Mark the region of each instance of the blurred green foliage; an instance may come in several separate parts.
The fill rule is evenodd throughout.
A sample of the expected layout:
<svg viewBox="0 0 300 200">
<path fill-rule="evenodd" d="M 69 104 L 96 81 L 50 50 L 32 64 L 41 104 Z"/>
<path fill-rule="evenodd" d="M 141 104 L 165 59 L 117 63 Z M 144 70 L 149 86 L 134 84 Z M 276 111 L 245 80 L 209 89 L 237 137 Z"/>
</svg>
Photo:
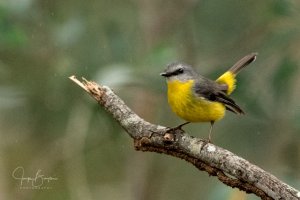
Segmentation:
<svg viewBox="0 0 300 200">
<path fill-rule="evenodd" d="M 228 149 L 258 165 L 295 187 L 300 188 L 300 146 L 299 68 L 300 58 L 300 25 L 299 2 L 284 0 L 250 1 L 227 0 L 223 1 L 172 0 L 162 1 L 156 0 L 90 1 L 68 0 L 64 1 L 14 0 L 0 1 L 0 107 L 1 111 L 0 120 L 1 139 L 0 148 L 0 199 L 184 199 L 259 199 L 251 195 L 245 195 L 223 185 L 215 178 L 209 177 L 183 161 L 162 155 L 134 151 L 131 140 L 115 121 L 79 88 L 67 79 L 71 75 L 83 76 L 109 86 L 136 112 L 147 121 L 173 127 L 182 121 L 171 112 L 167 104 L 165 82 L 158 75 L 168 63 L 178 60 L 194 65 L 200 73 L 214 79 L 243 56 L 251 52 L 259 52 L 258 60 L 238 76 L 238 87 L 233 96 L 237 103 L 243 107 L 247 114 L 243 118 L 228 113 L 225 119 L 216 124 L 213 137 L 216 144 Z M 45 176 L 58 177 L 56 181 L 43 184 L 51 188 L 37 189 L 21 189 L 19 181 L 12 177 L 13 170 L 19 166 L 24 167 L 26 177 L 34 177 L 40 168 Z M 209 124 L 193 124 L 184 128 L 191 134 L 200 137 L 207 137 Z"/>
</svg>

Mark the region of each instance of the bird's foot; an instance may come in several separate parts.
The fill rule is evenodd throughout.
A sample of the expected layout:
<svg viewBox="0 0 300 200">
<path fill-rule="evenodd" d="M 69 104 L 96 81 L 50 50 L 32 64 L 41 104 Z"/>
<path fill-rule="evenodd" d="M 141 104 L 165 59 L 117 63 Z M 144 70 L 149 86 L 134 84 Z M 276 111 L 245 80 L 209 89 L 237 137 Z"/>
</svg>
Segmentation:
<svg viewBox="0 0 300 200">
<path fill-rule="evenodd" d="M 184 132 L 183 131 L 182 127 L 187 124 L 191 122 L 186 122 L 182 124 L 181 124 L 178 126 L 172 128 L 168 127 L 166 132 L 176 132 L 178 129 L 180 132 Z"/>
<path fill-rule="evenodd" d="M 182 127 L 172 127 L 174 128 L 170 127 L 167 127 L 166 132 L 169 133 L 176 133 L 176 131 L 184 131 L 180 128 Z"/>
<path fill-rule="evenodd" d="M 213 144 L 210 138 L 206 139 L 201 139 L 201 140 L 203 143 L 200 149 L 200 153 L 202 151 L 204 147 L 208 144 Z"/>
</svg>

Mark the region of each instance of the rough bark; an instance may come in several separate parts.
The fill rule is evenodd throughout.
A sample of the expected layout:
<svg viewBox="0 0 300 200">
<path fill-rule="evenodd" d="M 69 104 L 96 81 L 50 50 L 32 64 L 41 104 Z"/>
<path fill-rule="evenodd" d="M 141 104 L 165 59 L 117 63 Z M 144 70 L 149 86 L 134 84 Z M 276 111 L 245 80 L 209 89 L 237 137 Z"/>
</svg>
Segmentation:
<svg viewBox="0 0 300 200">
<path fill-rule="evenodd" d="M 170 130 L 169 128 L 149 123 L 141 118 L 135 113 L 107 86 L 101 86 L 93 82 L 88 81 L 84 79 L 81 83 L 74 75 L 69 78 L 80 86 L 87 92 L 125 129 L 128 134 L 134 141 L 134 146 L 136 150 L 143 151 L 148 151 L 162 153 L 183 159 L 192 164 L 200 170 L 205 171 L 212 176 L 216 176 L 220 181 L 229 186 L 234 188 L 238 188 L 248 193 L 252 193 L 258 196 L 262 199 L 282 199 L 293 200 L 300 199 L 300 192 L 288 185 L 284 183 L 274 176 L 255 165 L 227 150 L 210 143 L 208 143 L 204 140 L 190 136 L 182 130 Z"/>
</svg>

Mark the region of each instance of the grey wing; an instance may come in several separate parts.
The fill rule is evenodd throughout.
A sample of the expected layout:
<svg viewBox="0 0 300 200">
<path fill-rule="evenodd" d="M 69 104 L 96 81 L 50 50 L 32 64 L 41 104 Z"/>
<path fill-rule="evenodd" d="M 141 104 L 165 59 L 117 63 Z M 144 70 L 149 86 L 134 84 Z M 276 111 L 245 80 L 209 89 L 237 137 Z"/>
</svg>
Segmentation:
<svg viewBox="0 0 300 200">
<path fill-rule="evenodd" d="M 235 103 L 233 99 L 230 98 L 226 93 L 227 88 L 225 85 L 219 84 L 211 80 L 201 77 L 200 81 L 196 82 L 194 86 L 194 90 L 195 94 L 208 100 L 222 103 L 225 105 L 226 109 L 234 113 L 239 114 L 244 114 L 243 110 Z"/>
</svg>

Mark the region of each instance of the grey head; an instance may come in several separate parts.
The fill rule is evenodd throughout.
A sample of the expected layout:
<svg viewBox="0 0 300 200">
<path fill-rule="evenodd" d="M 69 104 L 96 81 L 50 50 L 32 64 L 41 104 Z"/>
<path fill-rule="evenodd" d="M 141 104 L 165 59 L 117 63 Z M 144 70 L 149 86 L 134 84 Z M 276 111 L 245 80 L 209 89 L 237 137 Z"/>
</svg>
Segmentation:
<svg viewBox="0 0 300 200">
<path fill-rule="evenodd" d="M 197 79 L 198 75 L 197 73 L 191 66 L 184 63 L 177 62 L 173 62 L 173 63 L 168 64 L 166 69 L 159 75 L 166 77 L 168 81 L 178 80 L 182 82 L 185 82 L 192 79 Z"/>
</svg>

